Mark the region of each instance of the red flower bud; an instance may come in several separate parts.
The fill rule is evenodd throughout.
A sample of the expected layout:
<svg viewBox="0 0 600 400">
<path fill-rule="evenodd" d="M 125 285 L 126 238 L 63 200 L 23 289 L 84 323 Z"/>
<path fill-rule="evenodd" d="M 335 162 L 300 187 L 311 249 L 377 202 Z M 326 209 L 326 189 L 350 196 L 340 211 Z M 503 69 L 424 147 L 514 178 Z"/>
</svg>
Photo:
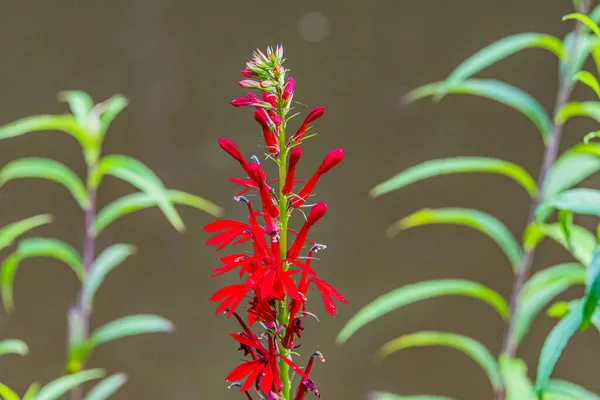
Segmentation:
<svg viewBox="0 0 600 400">
<path fill-rule="evenodd" d="M 248 173 L 249 177 L 255 182 L 258 187 L 259 193 L 263 206 L 271 217 L 275 218 L 279 216 L 279 210 L 271 198 L 269 190 L 270 190 L 269 186 L 265 183 L 266 178 L 266 174 L 262 168 L 256 163 L 252 162 L 249 166 Z"/>
<path fill-rule="evenodd" d="M 249 166 L 247 162 L 240 152 L 237 146 L 234 142 L 229 139 L 220 137 L 218 140 L 219 146 L 232 157 L 239 162 L 243 169 L 248 173 L 249 169 Z"/>
<path fill-rule="evenodd" d="M 253 72 L 247 69 L 244 69 L 240 71 L 241 75 L 248 78 L 255 78 L 256 76 Z"/>
<path fill-rule="evenodd" d="M 254 117 L 257 122 L 261 125 L 263 132 L 264 140 L 267 147 L 271 153 L 275 153 L 278 151 L 277 138 L 274 132 L 276 127 L 273 121 L 269 117 L 268 113 L 263 109 L 258 109 L 254 111 Z"/>
<path fill-rule="evenodd" d="M 263 127 L 268 127 L 266 128 L 274 129 L 274 124 L 270 119 L 267 113 L 264 109 L 256 109 L 254 112 L 254 117 L 257 122 Z"/>
<path fill-rule="evenodd" d="M 295 87 L 295 81 L 293 77 L 289 77 L 287 81 L 284 90 L 282 94 L 282 98 L 285 100 L 288 100 L 293 92 Z"/>
<path fill-rule="evenodd" d="M 239 86 L 249 89 L 254 88 L 259 88 L 260 86 L 259 82 L 256 82 L 258 81 L 247 79 L 249 80 L 243 80 L 238 82 Z"/>
<path fill-rule="evenodd" d="M 290 156 L 289 160 L 288 167 L 285 184 L 282 189 L 282 193 L 286 195 L 291 193 L 294 183 L 296 166 L 299 161 L 302 154 L 302 148 L 298 146 L 293 148 L 290 152 Z"/>
<path fill-rule="evenodd" d="M 318 220 L 324 216 L 327 210 L 327 206 L 325 202 L 319 202 L 312 207 L 306 221 L 298 233 L 294 242 L 288 251 L 287 257 L 291 259 L 295 259 L 298 255 L 303 246 L 307 236 L 309 230 Z"/>
<path fill-rule="evenodd" d="M 307 129 L 309 124 L 319 118 L 324 114 L 325 107 L 319 106 L 311 110 L 296 133 L 291 137 L 292 141 L 299 141 L 302 137 Z"/>
<path fill-rule="evenodd" d="M 342 161 L 344 157 L 344 148 L 339 148 L 329 152 L 319 167 L 317 171 L 319 174 L 323 174 L 327 172 Z"/>
<path fill-rule="evenodd" d="M 324 202 L 321 202 L 317 203 L 312 207 L 310 212 L 307 218 L 306 224 L 309 226 L 313 225 L 326 214 L 327 208 L 327 204 Z"/>
<path fill-rule="evenodd" d="M 321 175 L 327 172 L 336 165 L 340 163 L 344 156 L 344 150 L 340 148 L 329 152 L 317 170 L 306 183 L 297 195 L 292 200 L 292 206 L 295 208 L 300 207 L 306 200 L 316 185 Z"/>
</svg>

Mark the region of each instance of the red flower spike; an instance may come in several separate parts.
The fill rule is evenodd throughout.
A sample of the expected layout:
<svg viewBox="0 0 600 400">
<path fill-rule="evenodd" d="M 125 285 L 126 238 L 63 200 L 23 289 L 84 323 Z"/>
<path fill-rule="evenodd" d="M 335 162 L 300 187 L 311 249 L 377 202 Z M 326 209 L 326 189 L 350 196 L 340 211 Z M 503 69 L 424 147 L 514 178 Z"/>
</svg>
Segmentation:
<svg viewBox="0 0 600 400">
<path fill-rule="evenodd" d="M 342 161 L 344 157 L 344 150 L 340 148 L 329 152 L 315 173 L 311 177 L 297 195 L 292 201 L 292 206 L 295 208 L 299 207 L 304 204 L 304 203 L 309 196 L 316 185 L 321 175 L 327 172 Z"/>
<path fill-rule="evenodd" d="M 302 148 L 298 146 L 293 148 L 290 152 L 290 156 L 289 160 L 288 167 L 285 184 L 282 190 L 282 194 L 286 195 L 291 194 L 294 184 L 296 166 L 301 158 L 302 152 Z"/>
<path fill-rule="evenodd" d="M 293 92 L 295 87 L 295 81 L 293 77 L 289 77 L 287 81 L 284 90 L 282 94 L 282 98 L 285 100 L 288 100 Z"/>
</svg>

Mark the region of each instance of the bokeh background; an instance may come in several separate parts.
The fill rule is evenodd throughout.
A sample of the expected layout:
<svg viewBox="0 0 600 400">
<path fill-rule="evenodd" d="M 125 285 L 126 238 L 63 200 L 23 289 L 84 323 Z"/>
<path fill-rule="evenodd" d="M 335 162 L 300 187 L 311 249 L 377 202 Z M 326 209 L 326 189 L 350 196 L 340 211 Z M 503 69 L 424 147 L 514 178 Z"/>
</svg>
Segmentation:
<svg viewBox="0 0 600 400">
<path fill-rule="evenodd" d="M 375 365 L 372 355 L 385 340 L 420 329 L 444 329 L 476 337 L 496 353 L 500 348 L 504 324 L 484 305 L 465 298 L 446 298 L 423 302 L 387 315 L 361 331 L 341 348 L 334 344 L 335 335 L 352 314 L 376 296 L 404 284 L 432 278 L 457 277 L 480 281 L 508 296 L 512 277 L 506 258 L 491 240 L 467 228 L 435 226 L 405 232 L 392 241 L 383 234 L 390 223 L 422 207 L 462 206 L 479 208 L 501 218 L 516 235 L 523 229 L 529 200 L 521 188 L 501 176 L 463 175 L 429 180 L 373 201 L 366 194 L 373 185 L 414 164 L 430 158 L 463 155 L 494 156 L 517 162 L 536 175 L 543 150 L 538 132 L 526 118 L 501 105 L 470 97 L 450 96 L 438 105 L 427 101 L 403 107 L 401 96 L 420 84 L 441 79 L 464 58 L 499 37 L 523 31 L 547 32 L 562 36 L 570 27 L 559 19 L 571 10 L 571 1 L 528 0 L 318 1 L 207 1 L 127 0 L 117 1 L 4 1 L 0 16 L 0 122 L 5 123 L 31 113 L 64 113 L 66 106 L 56 103 L 56 93 L 65 89 L 84 89 L 100 101 L 116 92 L 126 95 L 132 103 L 115 122 L 106 142 L 106 153 L 122 152 L 144 161 L 162 177 L 167 186 L 200 194 L 224 207 L 228 217 L 244 217 L 244 208 L 231 200 L 237 188 L 226 179 L 240 174 L 238 165 L 217 147 L 216 138 L 224 135 L 236 141 L 245 154 L 262 153 L 257 144 L 261 136 L 249 110 L 230 107 L 229 101 L 243 92 L 237 87 L 238 73 L 254 48 L 283 43 L 297 86 L 298 111 L 305 112 L 317 104 L 327 107 L 326 116 L 315 125 L 319 136 L 306 144 L 299 172 L 308 176 L 331 148 L 345 147 L 347 159 L 319 183 L 318 197 L 330 203 L 327 217 L 314 229 L 313 238 L 330 246 L 315 267 L 351 301 L 334 320 L 326 316 L 315 292 L 312 304 L 322 323 L 309 322 L 301 350 L 306 356 L 316 349 L 324 353 L 328 362 L 315 368 L 314 377 L 325 399 L 364 399 L 372 389 L 408 394 L 435 393 L 473 400 L 492 398 L 485 374 L 467 357 L 447 348 L 409 349 Z M 172 319 L 178 327 L 174 334 L 128 338 L 100 347 L 89 364 L 129 373 L 130 381 L 114 399 L 234 399 L 240 396 L 227 390 L 223 377 L 241 358 L 227 332 L 237 329 L 234 322 L 215 315 L 207 297 L 235 277 L 209 278 L 209 269 L 218 264 L 213 251 L 202 244 L 209 236 L 200 228 L 213 218 L 196 210 L 180 209 L 188 227 L 186 234 L 175 233 L 157 210 L 144 211 L 119 221 L 100 238 L 101 248 L 116 241 L 136 244 L 140 252 L 112 274 L 98 295 L 93 326 L 127 314 L 153 312 Z M 32 380 L 48 381 L 62 374 L 65 349 L 66 307 L 75 300 L 77 283 L 69 270 L 53 260 L 31 260 L 22 266 L 16 280 L 16 312 L 10 317 L 0 313 L 0 337 L 20 337 L 31 346 L 31 355 L 0 360 L 0 379 L 22 391 Z M 32 233 L 57 237 L 80 247 L 83 219 L 70 195 L 57 184 L 27 180 L 10 183 L 0 191 L 0 225 L 44 211 L 56 215 L 56 222 Z M 506 60 L 482 73 L 508 81 L 531 92 L 550 110 L 557 86 L 557 61 L 547 52 L 531 50 Z M 24 155 L 58 158 L 83 175 L 83 163 L 77 144 L 64 134 L 40 133 L 0 143 L 0 164 Z M 592 330 L 577 335 L 556 368 L 556 375 L 599 391 L 597 333 Z M 520 352 L 534 372 L 542 340 L 554 322 L 541 315 Z M 536 268 L 569 259 L 562 250 L 547 242 L 538 253 Z M 108 179 L 101 189 L 100 204 L 132 191 L 127 185 Z M 570 124 L 564 147 L 577 142 L 588 127 L 579 122 Z"/>
</svg>

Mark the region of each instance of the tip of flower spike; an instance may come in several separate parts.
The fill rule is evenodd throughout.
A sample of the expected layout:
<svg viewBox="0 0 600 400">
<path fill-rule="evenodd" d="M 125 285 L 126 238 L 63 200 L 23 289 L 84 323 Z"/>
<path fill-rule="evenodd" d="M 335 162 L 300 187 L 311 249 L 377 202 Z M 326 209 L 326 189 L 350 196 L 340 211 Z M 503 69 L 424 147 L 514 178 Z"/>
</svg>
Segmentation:
<svg viewBox="0 0 600 400">
<path fill-rule="evenodd" d="M 327 204 L 324 202 L 320 202 L 318 203 L 317 203 L 312 207 L 310 212 L 307 218 L 307 224 L 309 225 L 313 225 L 320 219 L 324 216 L 327 210 Z"/>
</svg>

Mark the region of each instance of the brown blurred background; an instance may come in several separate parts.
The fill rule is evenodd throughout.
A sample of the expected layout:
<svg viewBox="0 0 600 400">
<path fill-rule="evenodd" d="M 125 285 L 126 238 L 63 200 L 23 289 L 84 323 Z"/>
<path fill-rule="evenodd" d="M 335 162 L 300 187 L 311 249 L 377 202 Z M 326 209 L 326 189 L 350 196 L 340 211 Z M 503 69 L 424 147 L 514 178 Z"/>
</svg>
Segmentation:
<svg viewBox="0 0 600 400">
<path fill-rule="evenodd" d="M 314 378 L 325 399 L 364 399 L 370 390 L 386 390 L 403 394 L 434 393 L 475 400 L 492 398 L 488 380 L 472 361 L 454 350 L 439 348 L 407 350 L 376 366 L 371 356 L 384 341 L 420 329 L 443 329 L 477 337 L 495 353 L 500 349 L 504 325 L 486 305 L 465 298 L 447 298 L 423 302 L 387 315 L 361 331 L 341 348 L 334 345 L 335 335 L 352 314 L 376 296 L 404 284 L 432 278 L 456 277 L 473 279 L 509 295 L 512 275 L 506 258 L 491 240 L 465 227 L 430 227 L 406 232 L 390 241 L 382 233 L 390 223 L 422 207 L 459 206 L 479 208 L 501 218 L 516 235 L 523 229 L 529 201 L 522 189 L 502 176 L 464 175 L 429 180 L 374 201 L 366 197 L 371 186 L 414 164 L 430 158 L 463 155 L 494 156 L 517 162 L 536 175 L 542 152 L 540 136 L 528 119 L 501 105 L 470 97 L 449 97 L 437 106 L 425 101 L 403 108 L 400 96 L 420 84 L 440 79 L 468 55 L 502 36 L 523 31 L 548 32 L 562 36 L 570 27 L 559 19 L 571 10 L 571 1 L 390 0 L 386 1 L 201 1 L 125 0 L 118 1 L 4 1 L 0 18 L 0 123 L 35 113 L 60 113 L 66 109 L 54 100 L 61 89 L 84 89 L 99 101 L 116 92 L 126 95 L 132 103 L 115 122 L 104 147 L 107 153 L 121 152 L 138 158 L 154 169 L 169 187 L 200 194 L 224 207 L 228 217 L 244 217 L 244 208 L 231 200 L 237 188 L 226 177 L 240 175 L 239 167 L 216 146 L 218 135 L 234 139 L 246 155 L 262 152 L 257 145 L 261 136 L 249 110 L 230 107 L 229 100 L 244 93 L 237 87 L 238 73 L 254 48 L 283 43 L 297 86 L 296 100 L 309 106 L 326 105 L 326 116 L 315 125 L 320 135 L 306 144 L 300 172 L 310 174 L 330 148 L 345 147 L 347 160 L 321 181 L 317 195 L 329 203 L 328 217 L 312 232 L 315 239 L 330 246 L 315 267 L 352 302 L 334 319 L 327 317 L 317 296 L 311 302 L 322 323 L 309 322 L 301 350 L 306 355 L 318 348 L 328 359 L 314 370 Z M 98 295 L 93 326 L 133 313 L 157 313 L 175 321 L 177 333 L 124 339 L 99 348 L 89 365 L 129 373 L 130 381 L 114 399 L 233 399 L 241 396 L 227 390 L 223 378 L 241 357 L 227 333 L 236 329 L 234 322 L 212 314 L 215 306 L 206 299 L 218 288 L 235 280 L 233 276 L 210 280 L 208 270 L 218 264 L 212 249 L 201 244 L 209 237 L 200 227 L 212 218 L 195 210 L 181 209 L 188 231 L 177 235 L 157 210 L 142 211 L 111 226 L 100 239 L 100 248 L 117 241 L 138 245 L 139 253 L 111 275 Z M 0 313 L 0 338 L 20 337 L 31 346 L 31 355 L 0 360 L 1 381 L 23 391 L 32 380 L 49 381 L 61 374 L 65 357 L 65 308 L 75 300 L 77 283 L 69 269 L 54 260 L 27 260 L 16 278 L 16 311 L 10 318 Z M 57 184 L 30 180 L 9 183 L 0 193 L 0 225 L 41 212 L 54 213 L 57 222 L 32 233 L 61 239 L 80 247 L 83 218 L 69 194 Z M 552 107 L 557 79 L 555 57 L 534 49 L 503 61 L 482 75 L 501 78 L 531 92 L 547 108 Z M 58 158 L 82 175 L 83 163 L 77 144 L 64 134 L 40 133 L 0 143 L 0 164 L 24 155 Z M 576 336 L 554 373 L 600 392 L 597 332 L 591 330 Z M 533 375 L 540 346 L 553 321 L 541 315 L 521 351 Z M 562 250 L 549 243 L 541 247 L 535 268 L 569 259 Z M 129 186 L 109 178 L 101 187 L 101 205 L 131 191 Z M 564 147 L 580 140 L 587 126 L 571 123 Z"/>
</svg>

